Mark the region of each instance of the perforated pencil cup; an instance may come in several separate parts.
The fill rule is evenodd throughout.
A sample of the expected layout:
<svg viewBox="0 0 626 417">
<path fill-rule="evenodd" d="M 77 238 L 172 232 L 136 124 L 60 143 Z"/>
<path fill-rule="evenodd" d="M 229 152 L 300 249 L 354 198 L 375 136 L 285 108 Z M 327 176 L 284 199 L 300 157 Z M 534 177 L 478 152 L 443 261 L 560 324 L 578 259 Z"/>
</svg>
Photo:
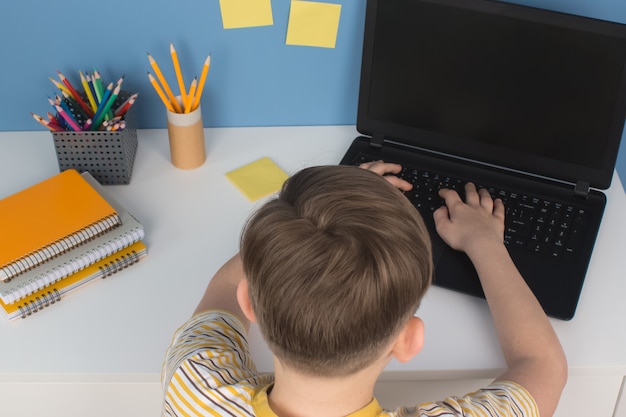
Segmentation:
<svg viewBox="0 0 626 417">
<path fill-rule="evenodd" d="M 202 119 L 201 106 L 199 106 L 189 113 L 177 113 L 167 110 L 167 126 L 171 158 L 172 163 L 175 167 L 188 170 L 197 168 L 204 164 L 206 157 L 203 123 Z"/>
<path fill-rule="evenodd" d="M 129 184 L 138 143 L 136 129 L 134 125 L 132 116 L 129 111 L 125 116 L 126 127 L 121 130 L 115 131 L 61 131 L 52 133 L 60 171 L 73 168 L 80 172 L 87 171 L 99 182 L 104 185 L 117 184 Z M 133 93 L 121 91 L 112 107 L 117 106 L 129 98 Z M 75 109 L 71 108 L 73 114 L 81 125 L 85 122 L 83 115 Z"/>
</svg>

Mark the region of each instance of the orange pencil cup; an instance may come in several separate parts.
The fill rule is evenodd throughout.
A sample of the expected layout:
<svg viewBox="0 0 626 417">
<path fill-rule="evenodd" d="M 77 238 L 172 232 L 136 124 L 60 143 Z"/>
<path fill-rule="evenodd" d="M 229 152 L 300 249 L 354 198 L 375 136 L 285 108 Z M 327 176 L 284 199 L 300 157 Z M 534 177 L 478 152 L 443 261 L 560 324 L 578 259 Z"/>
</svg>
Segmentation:
<svg viewBox="0 0 626 417">
<path fill-rule="evenodd" d="M 200 167 L 206 161 L 206 155 L 203 124 L 200 105 L 197 109 L 189 113 L 175 113 L 167 110 L 167 126 L 172 164 L 177 168 L 189 170 Z"/>
</svg>

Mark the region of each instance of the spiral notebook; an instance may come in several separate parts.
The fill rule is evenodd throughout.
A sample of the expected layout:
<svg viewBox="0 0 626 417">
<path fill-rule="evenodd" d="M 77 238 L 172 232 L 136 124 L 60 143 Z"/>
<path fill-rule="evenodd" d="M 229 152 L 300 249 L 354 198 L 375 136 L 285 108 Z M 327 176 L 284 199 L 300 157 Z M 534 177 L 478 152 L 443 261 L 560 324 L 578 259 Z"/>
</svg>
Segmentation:
<svg viewBox="0 0 626 417">
<path fill-rule="evenodd" d="M 86 285 L 94 282 L 99 278 L 106 278 L 124 269 L 133 264 L 138 262 L 147 255 L 147 249 L 144 243 L 139 241 L 116 253 L 111 255 L 92 265 L 63 279 L 52 285 L 40 290 L 17 302 L 12 304 L 7 304 L 0 300 L 0 310 L 7 319 L 11 321 L 21 318 L 25 318 L 59 301 L 70 293 Z"/>
<path fill-rule="evenodd" d="M 136 218 L 108 195 L 104 189 L 89 173 L 85 171 L 82 175 L 89 185 L 107 200 L 119 215 L 122 224 L 117 227 L 51 259 L 46 262 L 19 275 L 7 282 L 0 282 L 0 299 L 7 304 L 11 304 L 91 265 L 143 239 L 145 234 L 143 226 Z"/>
<path fill-rule="evenodd" d="M 12 278 L 74 247 L 119 225 L 121 220 L 114 208 L 75 170 L 70 169 L 5 198 L 0 201 L 0 229 L 2 233 L 0 240 L 0 282 Z"/>
</svg>

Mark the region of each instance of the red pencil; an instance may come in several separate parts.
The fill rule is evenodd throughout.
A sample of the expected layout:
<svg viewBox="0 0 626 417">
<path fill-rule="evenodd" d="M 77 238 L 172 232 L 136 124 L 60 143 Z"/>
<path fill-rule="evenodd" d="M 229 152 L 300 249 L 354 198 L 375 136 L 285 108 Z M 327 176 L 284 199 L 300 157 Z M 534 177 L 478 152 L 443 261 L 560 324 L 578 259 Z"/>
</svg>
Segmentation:
<svg viewBox="0 0 626 417">
<path fill-rule="evenodd" d="M 75 89 L 66 77 L 59 71 L 57 71 L 59 77 L 65 86 L 67 87 L 71 94 L 72 98 L 74 98 L 80 106 L 89 116 L 93 116 L 93 110 L 84 102 L 79 93 Z"/>
<path fill-rule="evenodd" d="M 50 127 L 55 127 L 57 131 L 61 131 L 65 130 L 64 128 L 59 121 L 57 117 L 52 114 L 53 113 L 48 112 L 48 123 Z"/>
<path fill-rule="evenodd" d="M 114 116 L 121 116 L 125 114 L 128 110 L 134 103 L 138 97 L 138 93 L 136 93 L 132 95 L 122 104 L 114 111 Z"/>
</svg>

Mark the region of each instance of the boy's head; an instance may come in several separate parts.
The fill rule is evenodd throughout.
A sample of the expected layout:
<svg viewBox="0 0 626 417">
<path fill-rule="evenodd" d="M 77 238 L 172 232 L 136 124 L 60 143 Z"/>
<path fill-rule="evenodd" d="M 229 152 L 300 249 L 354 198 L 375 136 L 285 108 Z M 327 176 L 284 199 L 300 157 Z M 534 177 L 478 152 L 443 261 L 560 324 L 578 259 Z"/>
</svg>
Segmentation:
<svg viewBox="0 0 626 417">
<path fill-rule="evenodd" d="M 351 374 L 373 363 L 414 313 L 431 281 L 432 269 L 430 241 L 421 217 L 405 196 L 379 175 L 361 168 L 345 166 L 325 166 L 304 169 L 288 180 L 277 198 L 262 206 L 249 221 L 242 235 L 241 251 L 252 307 L 261 331 L 271 350 L 281 362 L 303 373 L 321 376 L 343 376 Z"/>
</svg>

